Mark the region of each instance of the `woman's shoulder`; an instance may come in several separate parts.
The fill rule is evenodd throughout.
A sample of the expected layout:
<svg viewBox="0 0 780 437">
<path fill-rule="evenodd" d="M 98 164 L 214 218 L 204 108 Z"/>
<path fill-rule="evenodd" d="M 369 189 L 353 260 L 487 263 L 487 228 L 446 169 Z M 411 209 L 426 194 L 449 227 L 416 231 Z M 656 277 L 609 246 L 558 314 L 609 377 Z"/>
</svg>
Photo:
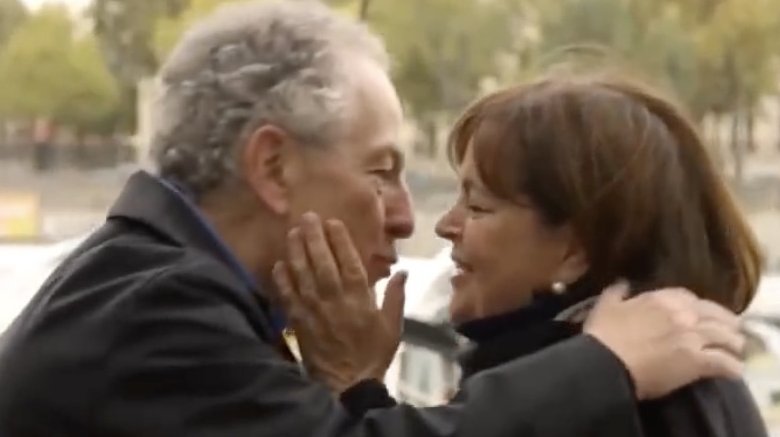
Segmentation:
<svg viewBox="0 0 780 437">
<path fill-rule="evenodd" d="M 639 409 L 643 427 L 646 435 L 661 435 L 673 437 L 767 437 L 766 428 L 751 394 L 743 381 L 719 378 L 701 380 L 658 400 L 639 403 Z"/>
</svg>

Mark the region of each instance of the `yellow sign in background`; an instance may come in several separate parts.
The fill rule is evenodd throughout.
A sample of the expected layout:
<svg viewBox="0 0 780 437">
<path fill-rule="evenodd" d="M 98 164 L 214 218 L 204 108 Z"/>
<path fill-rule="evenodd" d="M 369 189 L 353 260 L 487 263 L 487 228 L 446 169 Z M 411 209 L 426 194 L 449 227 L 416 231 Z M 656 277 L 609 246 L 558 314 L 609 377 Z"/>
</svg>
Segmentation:
<svg viewBox="0 0 780 437">
<path fill-rule="evenodd" d="M 38 193 L 26 192 L 22 192 L 0 191 L 0 239 L 9 240 L 16 240 L 33 239 L 40 236 L 41 218 L 40 196 Z"/>
</svg>

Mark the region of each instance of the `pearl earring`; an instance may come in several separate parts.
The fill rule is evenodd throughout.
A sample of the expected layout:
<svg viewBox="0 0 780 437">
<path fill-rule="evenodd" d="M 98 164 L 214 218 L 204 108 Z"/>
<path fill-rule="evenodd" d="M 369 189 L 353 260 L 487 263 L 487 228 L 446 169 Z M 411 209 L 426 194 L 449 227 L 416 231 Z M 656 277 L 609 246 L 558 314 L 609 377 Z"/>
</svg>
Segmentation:
<svg viewBox="0 0 780 437">
<path fill-rule="evenodd" d="M 554 294 L 560 295 L 566 292 L 567 286 L 567 284 L 561 281 L 557 281 L 552 284 L 551 288 Z"/>
</svg>

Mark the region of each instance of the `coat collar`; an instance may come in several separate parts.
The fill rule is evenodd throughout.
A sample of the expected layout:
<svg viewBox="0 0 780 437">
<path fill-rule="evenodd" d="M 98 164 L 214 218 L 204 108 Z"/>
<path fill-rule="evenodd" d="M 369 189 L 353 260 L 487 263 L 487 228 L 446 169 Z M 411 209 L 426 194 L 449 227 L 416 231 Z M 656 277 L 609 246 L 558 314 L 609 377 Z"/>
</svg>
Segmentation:
<svg viewBox="0 0 780 437">
<path fill-rule="evenodd" d="M 143 225 L 161 237 L 180 247 L 194 248 L 213 257 L 226 266 L 241 280 L 252 299 L 259 303 L 270 319 L 270 325 L 265 327 L 281 339 L 288 340 L 282 334 L 287 321 L 281 312 L 273 308 L 270 301 L 258 287 L 256 281 L 226 245 L 213 227 L 202 214 L 191 198 L 172 181 L 167 181 L 143 171 L 138 171 L 131 176 L 117 200 L 110 209 L 108 215 L 108 220 L 125 220 Z M 278 346 L 288 359 L 293 359 L 293 355 L 283 343 Z"/>
<path fill-rule="evenodd" d="M 217 252 L 215 242 L 205 233 L 202 225 L 183 199 L 170 189 L 158 178 L 144 171 L 138 171 L 131 176 L 125 186 L 117 200 L 109 210 L 108 219 L 125 219 L 142 224 L 179 246 L 195 247 L 210 253 Z"/>
<path fill-rule="evenodd" d="M 177 246 L 194 248 L 213 256 L 233 271 L 252 292 L 258 291 L 256 281 L 225 244 L 212 226 L 201 213 L 190 197 L 176 188 L 172 182 L 163 180 L 144 171 L 139 171 L 131 176 L 117 200 L 109 210 L 108 219 L 123 219 L 142 224 Z"/>
</svg>

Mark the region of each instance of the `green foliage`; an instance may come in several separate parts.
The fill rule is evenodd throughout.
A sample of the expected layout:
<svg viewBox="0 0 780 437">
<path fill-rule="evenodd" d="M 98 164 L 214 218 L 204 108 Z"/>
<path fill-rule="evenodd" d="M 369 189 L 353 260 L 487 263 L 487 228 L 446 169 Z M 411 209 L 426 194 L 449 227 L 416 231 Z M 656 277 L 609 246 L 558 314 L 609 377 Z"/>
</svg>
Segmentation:
<svg viewBox="0 0 780 437">
<path fill-rule="evenodd" d="M 0 0 L 0 47 L 2 47 L 8 38 L 18 26 L 27 17 L 27 12 L 20 0 Z"/>
<path fill-rule="evenodd" d="M 600 44 L 612 50 L 628 64 L 671 89 L 684 100 L 697 116 L 735 110 L 742 105 L 755 105 L 761 96 L 774 91 L 778 71 L 776 61 L 779 51 L 774 43 L 780 34 L 780 2 L 773 0 L 660 0 L 649 2 L 641 0 L 562 0 L 555 2 L 540 1 L 536 2 L 541 13 L 541 26 L 544 37 L 539 52 L 544 53 L 561 46 L 586 43 Z"/>
<path fill-rule="evenodd" d="M 159 59 L 163 59 L 174 46 L 185 31 L 199 19 L 207 15 L 221 5 L 236 1 L 234 0 L 192 0 L 190 6 L 179 15 L 164 17 L 158 20 L 155 26 L 153 42 L 154 51 Z"/>
<path fill-rule="evenodd" d="M 95 128 L 102 124 L 115 109 L 118 101 L 118 93 L 116 85 L 101 59 L 94 38 L 89 34 L 77 37 L 67 9 L 50 6 L 31 16 L 10 38 L 4 50 L 0 55 L 0 112 L 12 117 L 27 118 L 45 117 L 55 121 L 82 129 Z"/>
<path fill-rule="evenodd" d="M 93 0 L 89 13 L 94 23 L 94 33 L 98 41 L 98 47 L 109 70 L 120 83 L 120 101 L 117 115 L 122 126 L 127 130 L 133 130 L 136 122 L 137 86 L 139 81 L 154 75 L 159 67 L 160 59 L 154 44 L 154 40 L 158 21 L 162 18 L 176 16 L 189 5 L 189 0 Z"/>
<path fill-rule="evenodd" d="M 155 73 L 160 61 L 154 46 L 157 23 L 161 18 L 176 16 L 189 5 L 189 0 L 95 0 L 91 10 L 91 15 L 95 23 L 95 31 L 106 61 L 112 72 L 124 83 L 134 86 L 138 81 Z"/>
<path fill-rule="evenodd" d="M 534 76 L 557 59 L 562 47 L 578 45 L 604 46 L 612 57 L 593 57 L 591 63 L 615 62 L 672 89 L 699 116 L 752 110 L 764 96 L 777 91 L 780 27 L 780 0 L 325 0 L 341 12 L 363 19 L 384 38 L 393 59 L 393 76 L 410 115 L 424 125 L 450 119 L 483 90 L 487 78 L 500 85 Z M 133 115 L 133 90 L 138 80 L 153 75 L 164 57 L 187 28 L 221 4 L 236 0 L 95 0 L 89 12 L 95 24 L 94 36 L 75 38 L 73 25 L 63 9 L 47 8 L 29 17 L 19 0 L 0 0 L 0 112 L 28 117 L 46 115 L 76 126 L 103 125 L 118 113 Z M 109 71 L 121 82 L 119 88 L 109 76 Z"/>
<path fill-rule="evenodd" d="M 505 5 L 498 2 L 486 2 L 475 0 L 428 0 L 423 2 L 412 0 L 381 1 L 377 0 L 371 3 L 369 22 L 385 39 L 394 62 L 394 79 L 412 114 L 422 118 L 458 111 L 480 91 L 480 82 L 486 77 L 496 75 L 498 68 L 498 55 L 511 46 L 510 17 L 503 13 Z"/>
</svg>

